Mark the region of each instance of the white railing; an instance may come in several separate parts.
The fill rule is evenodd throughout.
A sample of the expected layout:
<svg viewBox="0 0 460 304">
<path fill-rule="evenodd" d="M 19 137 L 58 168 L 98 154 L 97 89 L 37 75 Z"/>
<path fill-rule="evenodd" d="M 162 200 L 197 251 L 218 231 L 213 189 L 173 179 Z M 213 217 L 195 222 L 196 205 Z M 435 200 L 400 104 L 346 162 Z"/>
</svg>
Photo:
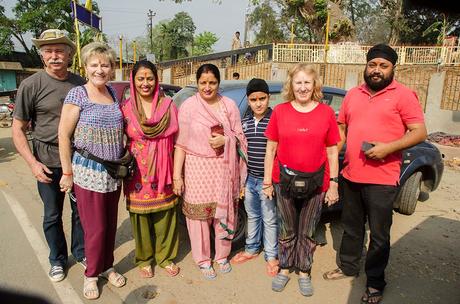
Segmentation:
<svg viewBox="0 0 460 304">
<path fill-rule="evenodd" d="M 273 62 L 299 62 L 322 63 L 357 64 L 365 64 L 366 60 L 366 54 L 371 46 L 366 46 L 351 44 L 330 44 L 326 55 L 325 45 L 321 44 L 298 44 L 278 43 L 273 45 Z M 444 65 L 460 65 L 460 48 L 453 46 L 446 47 L 436 46 L 393 46 L 398 54 L 398 65 L 416 64 L 427 65 L 439 64 Z"/>
</svg>

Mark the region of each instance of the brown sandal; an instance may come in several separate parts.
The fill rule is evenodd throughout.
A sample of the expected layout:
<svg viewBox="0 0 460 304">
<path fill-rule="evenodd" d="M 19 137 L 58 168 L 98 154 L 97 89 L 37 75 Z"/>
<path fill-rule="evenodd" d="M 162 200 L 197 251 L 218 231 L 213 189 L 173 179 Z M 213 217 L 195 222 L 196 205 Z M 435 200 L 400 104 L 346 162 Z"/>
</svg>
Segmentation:
<svg viewBox="0 0 460 304">
<path fill-rule="evenodd" d="M 367 288 L 364 294 L 361 299 L 361 303 L 364 304 L 368 303 L 369 304 L 379 304 L 383 298 L 383 292 L 379 290 L 373 291 L 373 292 L 368 289 L 370 288 Z M 375 300 L 373 301 L 369 301 L 371 298 Z"/>
<path fill-rule="evenodd" d="M 179 274 L 180 270 L 180 267 L 175 264 L 176 263 L 171 263 L 171 264 L 165 267 L 164 268 L 166 272 L 167 272 L 169 276 L 173 277 Z"/>
<path fill-rule="evenodd" d="M 139 270 L 140 276 L 143 278 L 152 278 L 154 276 L 152 267 L 150 266 L 152 265 L 147 265 L 149 266 L 140 267 Z"/>
<path fill-rule="evenodd" d="M 345 274 L 340 268 L 338 268 L 333 270 L 325 272 L 322 277 L 326 280 L 337 280 L 346 278 L 357 277 L 358 275 L 358 274 L 350 276 Z"/>
</svg>

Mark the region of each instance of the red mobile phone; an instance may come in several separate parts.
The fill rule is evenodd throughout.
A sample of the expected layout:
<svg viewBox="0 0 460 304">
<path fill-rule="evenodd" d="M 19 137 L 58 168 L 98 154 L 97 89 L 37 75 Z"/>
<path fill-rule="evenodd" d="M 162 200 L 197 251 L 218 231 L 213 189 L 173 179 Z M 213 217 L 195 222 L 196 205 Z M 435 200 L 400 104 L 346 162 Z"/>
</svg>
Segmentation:
<svg viewBox="0 0 460 304">
<path fill-rule="evenodd" d="M 224 129 L 222 125 L 223 124 L 219 124 L 211 127 L 211 133 L 216 133 L 222 135 L 224 135 Z M 218 156 L 224 153 L 224 146 L 220 146 L 222 147 L 216 148 L 214 149 L 216 153 L 217 157 Z"/>
<path fill-rule="evenodd" d="M 224 129 L 222 125 L 223 124 L 217 124 L 219 125 L 215 125 L 211 127 L 211 133 L 217 133 L 221 135 L 224 135 Z"/>
</svg>

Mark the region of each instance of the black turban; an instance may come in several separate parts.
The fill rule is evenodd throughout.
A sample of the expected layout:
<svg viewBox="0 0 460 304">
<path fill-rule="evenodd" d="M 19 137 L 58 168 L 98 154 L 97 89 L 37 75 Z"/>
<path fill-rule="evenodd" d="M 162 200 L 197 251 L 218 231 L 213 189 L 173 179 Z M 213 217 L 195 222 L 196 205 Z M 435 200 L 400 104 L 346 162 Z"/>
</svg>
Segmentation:
<svg viewBox="0 0 460 304">
<path fill-rule="evenodd" d="M 269 94 L 269 88 L 265 80 L 257 78 L 254 78 L 250 80 L 247 86 L 246 93 L 247 96 L 254 92 L 262 92 L 268 94 Z"/>
<path fill-rule="evenodd" d="M 395 50 L 389 46 L 385 44 L 378 44 L 369 49 L 369 50 L 367 54 L 367 62 L 375 58 L 381 58 L 385 59 L 389 61 L 394 65 L 396 64 L 398 57 L 398 56 Z"/>
</svg>

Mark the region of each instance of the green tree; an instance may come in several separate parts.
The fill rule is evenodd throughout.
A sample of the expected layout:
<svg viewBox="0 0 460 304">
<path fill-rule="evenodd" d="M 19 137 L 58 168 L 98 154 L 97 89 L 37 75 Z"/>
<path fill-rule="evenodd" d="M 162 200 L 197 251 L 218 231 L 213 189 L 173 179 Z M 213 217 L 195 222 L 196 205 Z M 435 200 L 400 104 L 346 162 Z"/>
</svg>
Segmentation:
<svg viewBox="0 0 460 304">
<path fill-rule="evenodd" d="M 14 48 L 9 29 L 3 26 L 0 26 L 0 55 L 7 54 L 11 52 Z M 6 18 L 4 15 L 4 7 L 0 5 L 0 24 L 4 24 L 3 23 L 2 19 Z"/>
<path fill-rule="evenodd" d="M 191 17 L 188 13 L 184 12 L 178 12 L 171 21 L 164 26 L 162 30 L 164 34 L 164 39 L 163 43 L 168 42 L 170 47 L 169 56 L 170 59 L 176 59 L 183 58 L 189 56 L 189 50 L 193 42 L 194 34 L 196 27 Z"/>
<path fill-rule="evenodd" d="M 15 17 L 7 17 L 2 6 L 0 10 L 0 41 L 11 41 L 14 39 L 18 41 L 24 49 L 27 54 L 38 59 L 38 55 L 34 47 L 29 49 L 28 42 L 24 37 L 29 32 L 33 37 L 37 37 L 45 30 L 51 28 L 58 28 L 66 31 L 70 33 L 74 33 L 74 23 L 71 15 L 70 0 L 18 0 L 12 10 Z M 99 12 L 97 3 L 93 1 L 93 11 Z"/>
<path fill-rule="evenodd" d="M 213 46 L 218 40 L 217 36 L 213 33 L 212 32 L 204 31 L 204 32 L 199 34 L 194 37 L 193 48 L 193 55 L 196 56 L 205 55 L 213 52 Z"/>
<path fill-rule="evenodd" d="M 253 31 L 256 33 L 255 42 L 257 44 L 263 44 L 277 42 L 282 42 L 286 40 L 287 34 L 287 25 L 281 17 L 278 17 L 276 12 L 272 6 L 269 0 L 265 0 L 256 7 L 249 17 L 249 21 Z"/>
</svg>

